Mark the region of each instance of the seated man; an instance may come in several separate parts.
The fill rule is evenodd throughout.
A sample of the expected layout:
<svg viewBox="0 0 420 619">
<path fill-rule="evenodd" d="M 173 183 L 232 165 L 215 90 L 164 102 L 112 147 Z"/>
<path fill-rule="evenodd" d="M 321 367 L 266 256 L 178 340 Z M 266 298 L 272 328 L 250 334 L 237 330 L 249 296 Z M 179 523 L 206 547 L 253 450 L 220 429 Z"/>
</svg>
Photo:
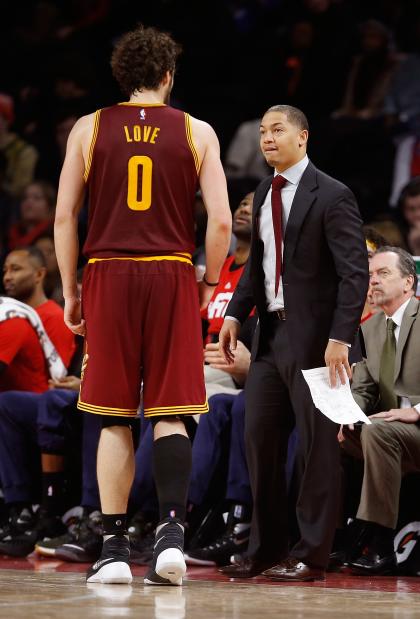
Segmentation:
<svg viewBox="0 0 420 619">
<path fill-rule="evenodd" d="M 0 554 L 23 557 L 35 549 L 39 554 L 69 561 L 84 562 L 96 561 L 102 548 L 102 525 L 96 473 L 96 456 L 101 428 L 101 419 L 94 415 L 80 416 L 76 408 L 80 385 L 80 377 L 68 376 L 62 379 L 50 382 L 50 390 L 42 394 L 19 392 L 0 393 L 0 470 L 5 500 L 11 515 L 8 523 L 0 534 Z M 65 532 L 60 518 L 64 510 L 62 498 L 65 474 L 43 474 L 43 489 L 40 508 L 35 516 L 32 512 L 31 504 L 38 502 L 39 450 L 43 452 L 43 464 L 45 453 L 60 454 L 64 461 L 64 453 L 68 451 L 69 439 L 72 459 L 81 453 L 82 467 L 82 478 L 80 503 L 83 509 L 77 524 Z M 136 458 L 136 488 L 143 501 L 143 514 L 147 509 L 147 500 L 151 494 L 146 486 L 148 481 L 147 472 L 143 459 L 149 455 L 143 447 L 141 467 Z M 143 528 L 146 523 L 136 523 L 136 529 Z M 142 479 L 141 472 L 146 469 L 146 480 Z M 138 497 L 132 496 L 132 501 L 135 505 Z M 136 453 L 141 451 L 142 440 Z"/>
<path fill-rule="evenodd" d="M 370 261 L 370 282 L 371 292 L 375 305 L 383 310 L 361 325 L 366 351 L 366 359 L 356 364 L 351 388 L 355 400 L 372 421 L 372 425 L 363 425 L 360 433 L 350 426 L 339 436 L 343 449 L 350 454 L 364 460 L 363 484 L 357 518 L 367 524 L 369 533 L 367 550 L 361 556 L 351 560 L 349 564 L 357 573 L 372 574 L 383 574 L 394 570 L 396 566 L 393 541 L 398 516 L 399 496 L 402 475 L 408 471 L 420 471 L 420 313 L 419 302 L 414 296 L 417 284 L 415 264 L 411 256 L 400 248 L 385 246 L 375 252 Z"/>
<path fill-rule="evenodd" d="M 219 278 L 219 282 L 215 288 L 211 299 L 208 305 L 202 312 L 202 317 L 208 322 L 207 333 L 207 341 L 204 352 L 206 392 L 208 398 L 217 393 L 234 393 L 242 386 L 243 381 L 237 384 L 228 364 L 224 363 L 220 356 L 218 349 L 218 337 L 228 304 L 231 299 L 242 274 L 249 255 L 251 238 L 251 225 L 253 193 L 248 193 L 241 201 L 234 213 L 232 229 L 236 239 L 236 245 L 234 254 L 226 259 Z M 241 330 L 239 339 L 250 349 L 253 330 L 257 319 L 252 315 Z"/>
<path fill-rule="evenodd" d="M 53 383 L 54 388 L 42 394 L 14 391 L 0 393 L 0 477 L 6 506 L 9 512 L 9 521 L 0 533 L 0 553 L 12 556 L 25 556 L 34 550 L 36 542 L 46 536 L 54 537 L 65 532 L 60 518 L 64 511 L 65 478 L 64 465 L 66 445 L 66 439 L 72 431 L 70 427 L 72 423 L 70 414 L 76 402 L 80 380 L 71 375 Z M 35 515 L 32 510 L 32 503 L 39 503 L 40 495 L 38 490 L 42 479 L 41 506 Z M 72 445 L 75 455 L 78 451 L 77 445 Z"/>
<path fill-rule="evenodd" d="M 0 393 L 0 416 L 7 415 L 12 426 L 25 425 L 28 436 L 33 428 L 31 419 L 33 411 L 36 419 L 38 403 L 41 393 L 48 391 L 48 380 L 63 378 L 75 350 L 74 335 L 65 327 L 62 308 L 52 300 L 48 300 L 44 292 L 45 260 L 40 250 L 34 246 L 10 252 L 4 263 L 3 283 L 8 297 L 0 297 Z M 15 453 L 3 434 L 2 438 L 6 447 L 0 451 L 0 479 L 8 503 L 12 508 L 11 520 L 20 520 L 24 526 L 35 526 L 34 515 L 21 500 L 19 493 L 31 490 L 33 485 L 29 479 L 24 489 L 16 477 L 10 477 L 11 470 L 7 463 L 8 454 L 12 459 Z M 61 495 L 63 483 L 63 458 L 55 449 L 51 450 L 51 437 L 44 431 L 44 438 L 42 460 L 44 497 L 50 508 L 52 519 L 56 516 L 54 506 Z M 55 426 L 54 416 L 47 420 L 51 408 L 45 407 L 43 421 L 45 428 Z M 8 525 L 1 537 L 8 537 L 10 531 Z M 35 473 L 33 467 L 29 467 L 28 475 Z M 29 506 L 31 496 L 26 499 Z"/>
<path fill-rule="evenodd" d="M 3 269 L 3 284 L 8 297 L 0 297 L 0 391 L 8 391 L 15 390 L 42 393 L 48 389 L 48 380 L 57 365 L 58 376 L 66 373 L 63 364 L 67 368 L 75 350 L 74 335 L 65 327 L 62 308 L 55 302 L 47 299 L 44 289 L 46 270 L 45 259 L 40 250 L 34 247 L 11 251 L 6 258 Z M 44 330 L 57 352 L 51 350 L 48 355 L 42 334 Z M 13 299 L 29 307 L 25 315 L 25 308 L 13 303 Z M 15 311 L 20 311 L 17 317 Z M 34 311 L 31 316 L 31 307 Z"/>
</svg>

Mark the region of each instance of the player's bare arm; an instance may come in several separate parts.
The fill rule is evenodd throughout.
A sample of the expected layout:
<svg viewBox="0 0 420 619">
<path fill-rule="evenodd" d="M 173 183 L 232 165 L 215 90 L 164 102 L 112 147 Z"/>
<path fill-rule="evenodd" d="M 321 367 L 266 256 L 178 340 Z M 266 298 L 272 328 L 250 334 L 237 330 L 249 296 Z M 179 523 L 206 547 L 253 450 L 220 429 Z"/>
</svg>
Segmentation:
<svg viewBox="0 0 420 619">
<path fill-rule="evenodd" d="M 232 218 L 229 204 L 226 179 L 220 158 L 220 148 L 218 139 L 212 127 L 205 122 L 192 118 L 192 131 L 194 140 L 200 159 L 200 168 L 199 181 L 203 199 L 208 215 L 206 238 L 206 267 L 205 278 L 207 282 L 214 283 L 218 282 L 221 269 L 228 252 L 231 236 Z M 202 308 L 206 306 L 212 295 L 214 288 L 203 282 L 200 286 L 200 300 Z"/>
<path fill-rule="evenodd" d="M 84 324 L 81 318 L 80 300 L 77 289 L 77 265 L 79 248 L 77 228 L 78 224 L 78 215 L 83 204 L 85 188 L 84 172 L 93 130 L 94 114 L 80 118 L 73 128 L 69 136 L 65 159 L 60 177 L 57 201 L 54 231 L 57 258 L 63 284 L 63 294 L 65 301 L 65 321 L 67 325 L 74 333 L 84 335 Z"/>
</svg>

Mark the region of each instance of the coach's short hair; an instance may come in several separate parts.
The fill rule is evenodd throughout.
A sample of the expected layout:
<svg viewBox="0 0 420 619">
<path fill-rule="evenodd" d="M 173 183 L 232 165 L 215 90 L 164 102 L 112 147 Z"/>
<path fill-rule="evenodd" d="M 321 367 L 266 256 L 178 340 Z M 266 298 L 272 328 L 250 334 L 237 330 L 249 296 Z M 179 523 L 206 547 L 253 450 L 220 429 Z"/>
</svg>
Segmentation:
<svg viewBox="0 0 420 619">
<path fill-rule="evenodd" d="M 270 112 L 280 112 L 285 114 L 289 122 L 297 127 L 301 130 L 309 130 L 309 126 L 307 118 L 305 114 L 299 109 L 293 106 L 287 105 L 276 105 L 271 107 L 267 110 L 264 115 Z"/>
</svg>

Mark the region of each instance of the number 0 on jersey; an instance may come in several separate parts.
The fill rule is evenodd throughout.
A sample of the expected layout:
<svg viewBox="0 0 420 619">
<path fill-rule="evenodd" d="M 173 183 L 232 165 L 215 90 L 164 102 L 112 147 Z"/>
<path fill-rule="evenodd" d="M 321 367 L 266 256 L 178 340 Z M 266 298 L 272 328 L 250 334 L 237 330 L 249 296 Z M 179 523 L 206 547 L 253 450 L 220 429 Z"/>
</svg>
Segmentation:
<svg viewBox="0 0 420 619">
<path fill-rule="evenodd" d="M 147 156 L 132 156 L 128 162 L 128 179 L 127 202 L 128 207 L 132 210 L 139 211 L 144 211 L 149 209 L 151 205 L 152 181 L 152 171 L 153 163 L 151 158 Z M 141 200 L 138 199 L 139 172 L 140 165 L 142 169 L 141 196 Z"/>
</svg>

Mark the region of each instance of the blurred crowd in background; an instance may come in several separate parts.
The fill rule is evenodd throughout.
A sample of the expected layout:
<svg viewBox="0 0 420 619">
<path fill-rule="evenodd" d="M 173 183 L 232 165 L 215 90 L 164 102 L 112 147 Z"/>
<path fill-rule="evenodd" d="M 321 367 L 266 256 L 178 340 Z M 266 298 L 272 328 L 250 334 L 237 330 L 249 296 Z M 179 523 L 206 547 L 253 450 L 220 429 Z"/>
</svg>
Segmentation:
<svg viewBox="0 0 420 619">
<path fill-rule="evenodd" d="M 80 116 L 123 99 L 110 73 L 109 58 L 118 36 L 139 22 L 169 30 L 183 47 L 171 103 L 212 124 L 219 137 L 233 206 L 269 172 L 259 150 L 259 118 L 268 106 L 284 102 L 301 108 L 308 117 L 310 126 L 309 155 L 317 166 L 349 185 L 357 197 L 365 224 L 372 224 L 393 245 L 403 246 L 414 255 L 420 254 L 420 157 L 420 0 L 247 0 L 189 3 L 178 0 L 157 0 L 152 3 L 133 3 L 126 0 L 47 0 L 15 4 L 7 1 L 9 18 L 0 22 L 0 257 L 15 247 L 37 243 L 49 261 L 49 293 L 59 300 L 60 294 L 51 230 L 57 186 L 69 131 Z M 201 244 L 204 217 L 197 200 L 197 242 Z M 80 217 L 80 237 L 83 242 L 87 220 L 85 208 Z M 401 202 L 401 190 L 410 184 Z"/>
</svg>

